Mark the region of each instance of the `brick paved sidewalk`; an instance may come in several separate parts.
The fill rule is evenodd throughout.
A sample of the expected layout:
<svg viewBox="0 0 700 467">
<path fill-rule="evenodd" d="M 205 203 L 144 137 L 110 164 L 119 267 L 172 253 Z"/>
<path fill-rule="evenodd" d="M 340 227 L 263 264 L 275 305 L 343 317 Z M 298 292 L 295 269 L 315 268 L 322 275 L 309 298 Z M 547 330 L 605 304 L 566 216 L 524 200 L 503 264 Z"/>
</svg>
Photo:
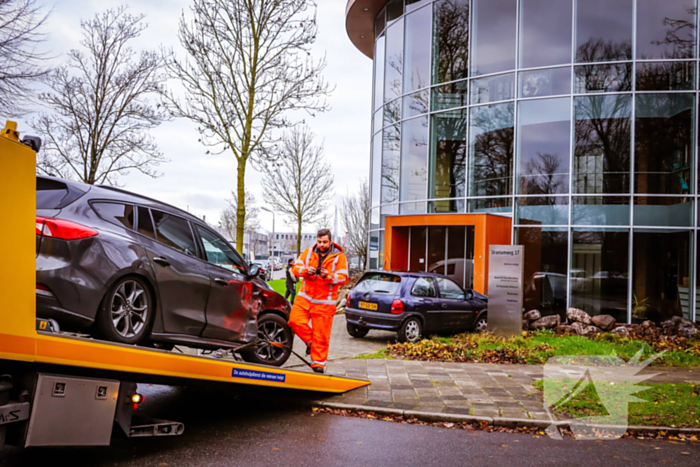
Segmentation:
<svg viewBox="0 0 700 467">
<path fill-rule="evenodd" d="M 542 391 L 533 386 L 533 382 L 543 378 L 543 367 L 539 365 L 510 365 L 426 362 L 402 360 L 362 359 L 340 359 L 329 363 L 329 373 L 334 375 L 368 379 L 373 383 L 369 386 L 326 399 L 330 402 L 426 412 L 541 420 L 549 419 L 543 408 Z M 646 382 L 667 383 L 691 382 L 700 383 L 700 368 L 676 368 L 652 367 L 642 371 L 659 374 Z"/>
</svg>

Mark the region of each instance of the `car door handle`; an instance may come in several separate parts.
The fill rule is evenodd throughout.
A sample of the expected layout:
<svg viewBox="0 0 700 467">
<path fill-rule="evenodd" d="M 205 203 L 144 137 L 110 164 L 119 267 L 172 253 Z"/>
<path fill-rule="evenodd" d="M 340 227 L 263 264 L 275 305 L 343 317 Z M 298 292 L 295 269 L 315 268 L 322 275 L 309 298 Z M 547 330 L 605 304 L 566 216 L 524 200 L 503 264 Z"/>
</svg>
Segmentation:
<svg viewBox="0 0 700 467">
<path fill-rule="evenodd" d="M 154 261 L 162 266 L 167 267 L 171 265 L 171 263 L 164 257 L 154 257 L 153 259 Z"/>
<path fill-rule="evenodd" d="M 447 304 L 443 303 L 441 305 L 442 308 L 446 308 L 448 307 Z"/>
<path fill-rule="evenodd" d="M 229 284 L 229 281 L 225 280 L 227 279 L 219 278 L 218 277 L 214 279 L 215 282 L 221 285 L 226 286 Z"/>
</svg>

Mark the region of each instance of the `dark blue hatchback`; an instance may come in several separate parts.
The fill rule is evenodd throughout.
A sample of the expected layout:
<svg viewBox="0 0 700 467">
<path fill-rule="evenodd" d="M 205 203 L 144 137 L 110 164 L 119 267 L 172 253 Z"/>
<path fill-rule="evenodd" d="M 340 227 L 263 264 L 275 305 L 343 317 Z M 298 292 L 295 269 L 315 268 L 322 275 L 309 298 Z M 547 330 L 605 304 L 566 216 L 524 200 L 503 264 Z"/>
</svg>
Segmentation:
<svg viewBox="0 0 700 467">
<path fill-rule="evenodd" d="M 448 278 L 440 274 L 384 271 L 371 271 L 364 274 L 349 294 L 345 313 L 348 333 L 354 337 L 362 338 L 372 329 L 396 331 L 400 342 L 414 342 L 420 340 L 422 336 L 435 333 L 455 333 L 469 330 L 484 331 L 487 325 L 487 297 L 472 290 L 465 290 Z"/>
</svg>

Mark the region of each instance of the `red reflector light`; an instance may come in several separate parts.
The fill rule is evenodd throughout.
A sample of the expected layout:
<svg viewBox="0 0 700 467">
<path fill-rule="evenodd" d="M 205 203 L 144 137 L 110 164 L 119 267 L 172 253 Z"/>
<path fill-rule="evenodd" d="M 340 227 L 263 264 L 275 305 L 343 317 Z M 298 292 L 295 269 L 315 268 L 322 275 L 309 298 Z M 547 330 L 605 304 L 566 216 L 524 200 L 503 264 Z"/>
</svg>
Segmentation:
<svg viewBox="0 0 700 467">
<path fill-rule="evenodd" d="M 403 302 L 397 299 L 392 302 L 391 307 L 391 313 L 394 314 L 401 314 L 403 311 Z"/>
<path fill-rule="evenodd" d="M 45 286 L 40 284 L 36 284 L 36 288 L 37 290 L 50 291 L 48 287 Z"/>
<path fill-rule="evenodd" d="M 64 220 L 37 216 L 36 219 L 36 234 L 38 235 L 66 240 L 73 240 L 87 238 L 97 236 L 98 232 L 80 224 Z"/>
</svg>

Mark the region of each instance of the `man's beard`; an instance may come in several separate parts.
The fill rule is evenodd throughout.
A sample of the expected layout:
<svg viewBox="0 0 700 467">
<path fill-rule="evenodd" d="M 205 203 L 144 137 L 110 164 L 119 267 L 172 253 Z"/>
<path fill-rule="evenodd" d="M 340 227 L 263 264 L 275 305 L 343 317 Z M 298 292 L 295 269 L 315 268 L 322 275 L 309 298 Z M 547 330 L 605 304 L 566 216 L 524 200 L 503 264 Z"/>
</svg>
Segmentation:
<svg viewBox="0 0 700 467">
<path fill-rule="evenodd" d="M 324 253 L 328 251 L 330 249 L 330 245 L 329 245 L 324 249 L 323 247 L 319 246 L 318 247 L 319 250 Z"/>
</svg>

